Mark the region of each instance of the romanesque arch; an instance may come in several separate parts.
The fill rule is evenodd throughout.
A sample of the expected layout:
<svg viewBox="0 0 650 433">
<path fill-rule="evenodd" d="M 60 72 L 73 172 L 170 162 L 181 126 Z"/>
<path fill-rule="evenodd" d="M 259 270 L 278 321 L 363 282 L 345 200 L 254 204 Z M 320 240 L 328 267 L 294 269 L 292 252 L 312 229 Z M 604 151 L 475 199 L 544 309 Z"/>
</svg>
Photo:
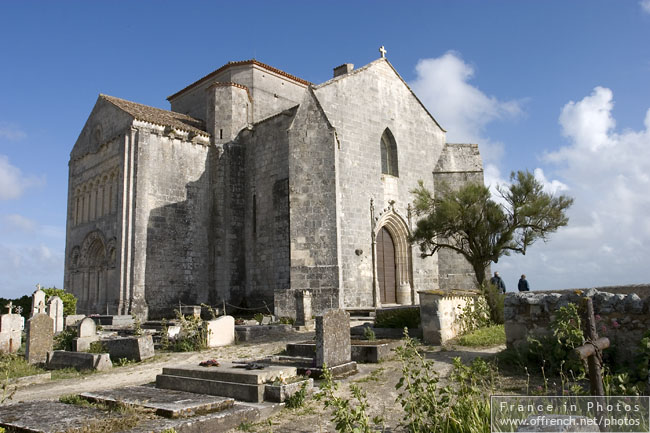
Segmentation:
<svg viewBox="0 0 650 433">
<path fill-rule="evenodd" d="M 375 226 L 375 286 L 379 291 L 377 298 L 378 304 L 388 304 L 392 303 L 403 304 L 412 304 L 411 287 L 411 251 L 409 241 L 409 229 L 403 219 L 392 207 L 380 217 Z M 389 291 L 394 288 L 383 286 L 380 277 L 384 277 L 384 283 L 391 283 L 390 276 L 391 269 L 381 269 L 383 259 L 383 266 L 394 266 L 394 277 L 395 281 L 394 294 Z M 386 255 L 393 254 L 392 261 Z"/>
<path fill-rule="evenodd" d="M 107 293 L 107 289 L 106 285 L 108 264 L 108 256 L 107 243 L 103 234 L 98 229 L 89 233 L 84 240 L 79 250 L 79 257 L 77 266 L 73 271 L 73 291 L 78 297 L 78 310 L 82 313 L 101 313 L 98 309 L 101 305 L 105 304 Z"/>
</svg>

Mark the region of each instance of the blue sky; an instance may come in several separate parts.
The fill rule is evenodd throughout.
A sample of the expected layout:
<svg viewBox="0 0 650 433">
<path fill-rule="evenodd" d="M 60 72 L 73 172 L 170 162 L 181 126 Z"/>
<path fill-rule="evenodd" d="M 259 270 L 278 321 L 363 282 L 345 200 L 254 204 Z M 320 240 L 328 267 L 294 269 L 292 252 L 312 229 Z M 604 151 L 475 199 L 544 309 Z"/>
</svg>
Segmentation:
<svg viewBox="0 0 650 433">
<path fill-rule="evenodd" d="M 526 273 L 534 290 L 650 282 L 650 69 L 650 0 L 530 1 L 461 1 L 447 1 L 299 1 L 250 2 L 164 1 L 7 1 L 0 3 L 0 254 L 0 296 L 11 297 L 33 292 L 35 284 L 62 287 L 68 155 L 100 92 L 160 108 L 169 108 L 166 97 L 229 61 L 254 58 L 317 84 L 330 78 L 334 67 L 347 62 L 362 66 L 377 58 L 381 44 L 388 50 L 387 57 L 447 131 L 449 142 L 478 142 L 486 165 L 486 183 L 506 182 L 511 170 L 533 169 L 552 192 L 570 194 L 576 198 L 569 226 L 555 234 L 547 244 L 535 244 L 527 255 L 505 258 L 495 265 L 512 290 L 520 273 Z"/>
</svg>

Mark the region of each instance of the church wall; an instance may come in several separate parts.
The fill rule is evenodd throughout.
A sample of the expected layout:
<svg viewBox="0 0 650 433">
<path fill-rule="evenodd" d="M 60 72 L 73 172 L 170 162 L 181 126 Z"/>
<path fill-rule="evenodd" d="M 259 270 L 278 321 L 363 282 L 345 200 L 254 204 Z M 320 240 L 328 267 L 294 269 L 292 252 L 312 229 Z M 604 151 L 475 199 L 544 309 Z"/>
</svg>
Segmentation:
<svg viewBox="0 0 650 433">
<path fill-rule="evenodd" d="M 150 318 L 172 315 L 179 302 L 195 305 L 208 300 L 209 264 L 208 243 L 210 210 L 209 177 L 206 166 L 210 147 L 160 135 L 160 131 L 151 131 L 140 127 L 137 137 L 137 178 L 135 190 L 135 227 L 133 247 L 133 297 L 138 298 L 144 296 Z"/>
<path fill-rule="evenodd" d="M 290 284 L 289 211 L 288 173 L 288 142 L 287 131 L 295 113 L 294 109 L 255 125 L 254 130 L 243 135 L 243 141 L 246 155 L 245 210 L 246 291 L 249 307 L 262 306 L 264 301 L 269 306 L 273 305 L 273 292 L 278 289 L 287 289 Z"/>
<path fill-rule="evenodd" d="M 252 77 L 253 81 L 250 87 L 254 103 L 253 116 L 254 122 L 258 122 L 274 114 L 285 110 L 295 106 L 303 99 L 306 88 L 306 86 L 262 68 L 254 66 L 252 70 Z"/>
<path fill-rule="evenodd" d="M 120 244 L 122 236 L 121 227 L 124 137 L 130 133 L 131 117 L 104 100 L 98 99 L 72 150 L 69 165 L 69 178 L 66 229 L 66 244 L 64 278 L 64 289 L 78 297 L 78 312 L 83 314 L 104 313 L 117 313 L 121 299 L 119 275 L 120 267 L 117 248 Z M 92 246 L 92 254 L 88 251 Z"/>
<path fill-rule="evenodd" d="M 437 195 L 443 190 L 442 185 L 456 191 L 469 182 L 483 184 L 484 179 L 480 154 L 477 144 L 451 144 L 447 143 L 434 172 L 434 179 L 435 191 Z M 477 282 L 472 267 L 462 255 L 447 249 L 443 249 L 438 252 L 440 290 L 475 290 Z"/>
<path fill-rule="evenodd" d="M 334 132 L 311 93 L 307 92 L 297 112 L 296 117 L 289 131 L 289 153 L 288 157 L 289 171 L 290 229 L 290 254 L 291 262 L 290 275 L 291 291 L 310 289 L 312 295 L 312 306 L 315 315 L 327 308 L 340 308 L 339 290 L 340 280 L 336 199 L 336 150 L 337 142 Z M 282 296 L 278 294 L 277 299 L 286 299 L 285 305 L 276 304 L 276 314 L 283 315 L 295 314 L 295 308 L 291 302 L 292 296 Z"/>
<path fill-rule="evenodd" d="M 444 143 L 445 134 L 434 122 L 388 64 L 378 60 L 368 67 L 337 78 L 316 88 L 316 93 L 340 140 L 339 161 L 340 250 L 343 286 L 342 291 L 345 307 L 367 307 L 373 305 L 373 250 L 371 233 L 372 227 L 389 209 L 391 199 L 398 216 L 409 225 L 408 205 L 412 200 L 411 190 L 416 187 L 418 180 L 423 180 L 426 187 L 433 188 L 432 173 Z M 438 287 L 437 257 L 420 258 L 416 247 L 412 247 L 411 291 L 433 289 Z M 390 128 L 397 145 L 399 176 L 382 175 L 380 141 L 385 128 Z M 370 198 L 374 200 L 376 221 L 371 224 Z"/>
</svg>

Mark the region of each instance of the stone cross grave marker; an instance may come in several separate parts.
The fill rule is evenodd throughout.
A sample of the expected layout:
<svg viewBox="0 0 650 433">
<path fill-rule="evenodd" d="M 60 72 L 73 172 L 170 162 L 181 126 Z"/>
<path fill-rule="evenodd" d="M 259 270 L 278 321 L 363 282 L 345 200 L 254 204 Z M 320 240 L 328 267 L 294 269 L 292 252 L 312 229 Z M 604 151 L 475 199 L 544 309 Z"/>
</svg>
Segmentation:
<svg viewBox="0 0 650 433">
<path fill-rule="evenodd" d="M 54 333 L 58 333 L 62 331 L 64 326 L 63 319 L 63 301 L 58 296 L 54 296 L 49 299 L 48 304 L 48 312 L 49 316 L 53 319 L 54 323 Z"/>
<path fill-rule="evenodd" d="M 8 310 L 7 314 L 12 314 L 13 308 L 13 303 L 11 300 L 8 305 L 6 307 Z"/>
<path fill-rule="evenodd" d="M 39 288 L 33 293 L 32 298 L 32 310 L 30 316 L 31 317 L 39 313 L 39 307 L 41 303 L 45 304 L 45 292 L 43 292 L 40 288 L 40 284 L 36 286 Z"/>
<path fill-rule="evenodd" d="M 22 316 L 18 314 L 12 314 L 13 304 L 10 302 L 8 306 L 7 306 L 9 313 L 0 315 L 0 353 L 13 353 L 17 352 L 21 345 Z"/>
<path fill-rule="evenodd" d="M 325 363 L 330 368 L 346 363 L 351 361 L 350 320 L 349 313 L 344 310 L 336 309 L 332 309 L 326 311 L 323 315 L 316 318 L 316 367 L 321 368 Z"/>
<path fill-rule="evenodd" d="M 25 356 L 29 364 L 45 363 L 47 359 L 47 353 L 52 351 L 53 347 L 53 319 L 46 314 L 38 313 L 28 320 L 27 328 L 26 347 L 26 352 Z"/>
</svg>

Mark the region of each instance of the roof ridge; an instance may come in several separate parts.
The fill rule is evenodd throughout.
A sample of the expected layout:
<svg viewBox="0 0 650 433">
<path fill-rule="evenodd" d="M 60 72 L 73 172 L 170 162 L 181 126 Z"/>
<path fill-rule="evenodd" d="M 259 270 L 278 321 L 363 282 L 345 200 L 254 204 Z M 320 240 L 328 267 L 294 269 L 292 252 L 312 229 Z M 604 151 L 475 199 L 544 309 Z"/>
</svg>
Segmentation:
<svg viewBox="0 0 650 433">
<path fill-rule="evenodd" d="M 213 71 L 166 98 L 169 101 L 188 90 L 196 86 L 207 81 L 230 67 L 249 64 L 258 66 L 278 74 L 307 86 L 311 85 L 312 83 L 308 81 L 269 65 L 254 59 L 247 59 L 249 60 L 234 61 L 230 61 Z"/>
</svg>

